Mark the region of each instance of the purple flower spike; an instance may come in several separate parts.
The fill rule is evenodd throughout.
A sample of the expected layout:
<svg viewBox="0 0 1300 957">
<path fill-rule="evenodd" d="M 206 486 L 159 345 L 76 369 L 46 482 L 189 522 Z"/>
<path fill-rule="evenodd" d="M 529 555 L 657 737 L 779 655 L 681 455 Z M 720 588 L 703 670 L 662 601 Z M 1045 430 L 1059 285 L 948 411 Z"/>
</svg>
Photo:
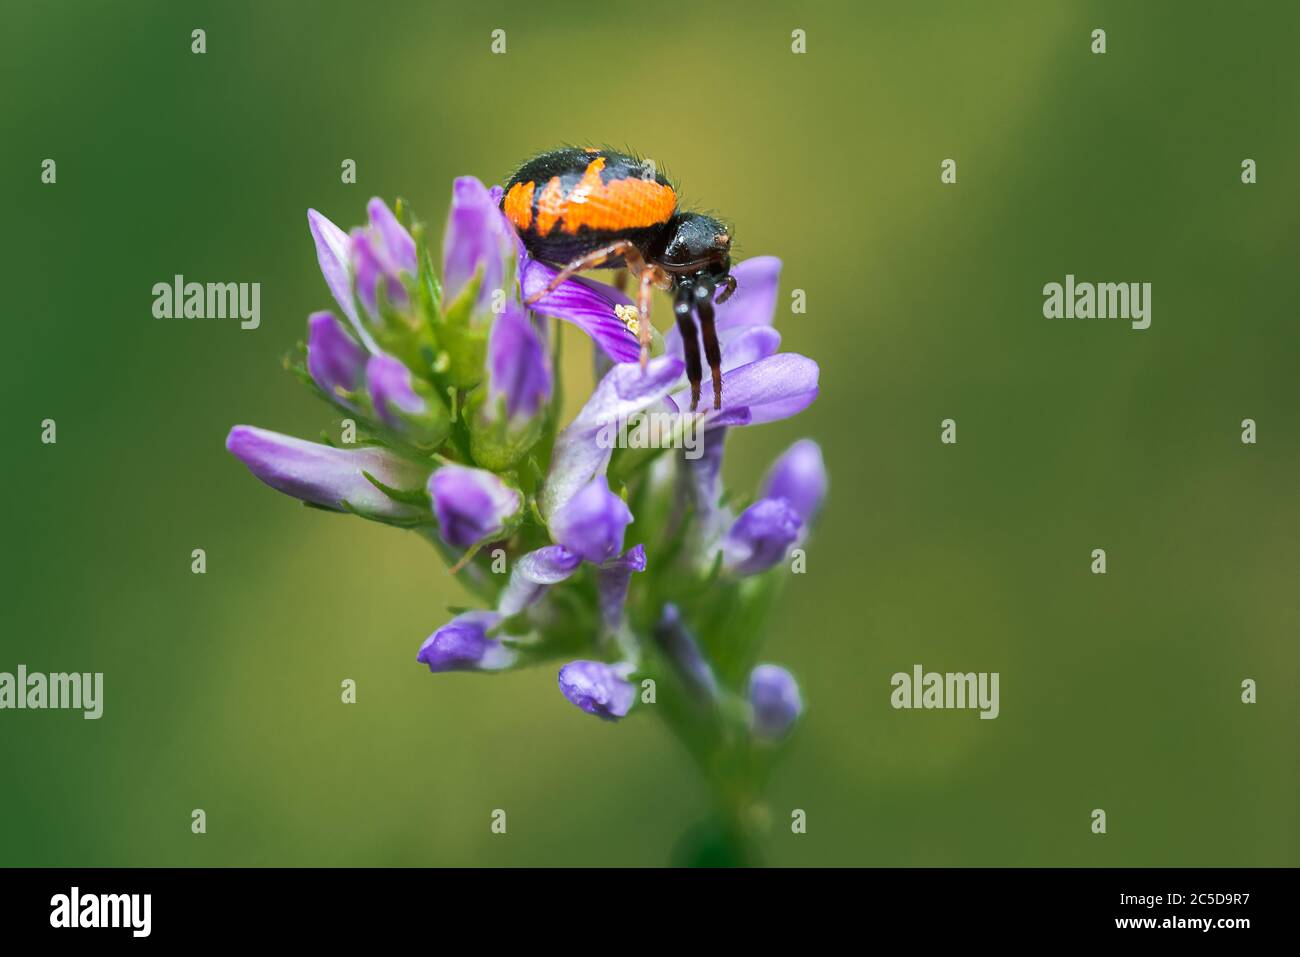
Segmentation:
<svg viewBox="0 0 1300 957">
<path fill-rule="evenodd" d="M 428 480 L 428 489 L 442 540 L 455 547 L 467 547 L 502 532 L 507 520 L 518 512 L 522 504 L 522 495 L 491 472 L 452 464 L 437 469 Z"/>
<path fill-rule="evenodd" d="M 420 518 L 425 512 L 417 506 L 391 498 L 366 477 L 366 472 L 388 487 L 405 492 L 421 490 L 428 477 L 428 469 L 381 449 L 367 448 L 353 450 L 333 448 L 249 426 L 236 426 L 229 433 L 226 444 L 228 450 L 247 465 L 254 475 L 272 488 L 307 502 L 337 510 L 354 510 L 372 519 L 405 521 Z"/>
<path fill-rule="evenodd" d="M 568 280 L 529 308 L 540 314 L 557 318 L 577 326 L 596 342 L 603 352 L 616 362 L 636 362 L 639 358 L 639 340 L 616 315 L 614 307 L 632 305 L 632 300 L 611 286 L 582 278 Z M 520 283 L 524 300 L 543 291 L 557 274 L 557 270 L 531 258 L 522 260 Z"/>
<path fill-rule="evenodd" d="M 751 671 L 749 686 L 749 701 L 752 708 L 752 728 L 755 736 L 769 741 L 782 739 L 790 730 L 802 711 L 802 702 L 798 686 L 792 675 L 784 668 L 771 664 L 760 664 Z"/>
<path fill-rule="evenodd" d="M 611 665 L 591 660 L 578 660 L 565 665 L 559 672 L 558 679 L 560 690 L 569 701 L 584 711 L 606 720 L 616 720 L 626 716 L 634 703 L 635 687 L 626 679 L 633 669 L 628 665 Z"/>
<path fill-rule="evenodd" d="M 764 480 L 761 493 L 764 497 L 786 499 L 806 524 L 810 524 L 819 511 L 828 487 L 828 477 L 820 447 L 813 439 L 803 439 L 793 444 L 773 465 Z"/>
<path fill-rule="evenodd" d="M 727 532 L 722 541 L 724 567 L 734 574 L 744 576 L 756 574 L 767 570 L 782 560 L 789 546 L 798 538 L 803 525 L 801 517 L 785 499 L 764 498 L 754 503 L 739 516 Z"/>
<path fill-rule="evenodd" d="M 551 397 L 552 381 L 548 357 L 540 335 L 520 305 L 512 299 L 492 325 L 488 345 L 489 394 L 488 415 L 494 415 L 498 397 L 504 397 L 507 419 L 532 418 Z"/>
<path fill-rule="evenodd" d="M 344 329 L 331 312 L 316 312 L 309 317 L 309 333 L 307 347 L 307 368 L 315 383 L 335 402 L 348 408 L 352 407 L 338 396 L 336 390 L 340 388 L 348 392 L 355 392 L 360 383 L 367 359 L 367 354 Z"/>
<path fill-rule="evenodd" d="M 461 614 L 432 634 L 422 645 L 416 659 L 427 665 L 431 672 L 464 671 L 492 671 L 509 667 L 516 661 L 517 653 L 497 640 L 488 637 L 487 633 L 500 622 L 501 616 L 495 612 L 475 611 Z"/>
<path fill-rule="evenodd" d="M 394 429 L 403 427 L 401 415 L 418 416 L 426 412 L 427 406 L 426 400 L 416 393 L 412 385 L 412 376 L 407 366 L 394 357 L 384 354 L 372 356 L 366 367 L 366 375 L 370 396 L 376 413 L 383 422 Z"/>
<path fill-rule="evenodd" d="M 693 693 L 702 698 L 714 698 L 717 692 L 716 680 L 696 641 L 687 629 L 676 606 L 669 604 L 664 606 L 660 619 L 654 630 L 654 638 L 671 662 L 675 665 L 687 686 Z"/>
<path fill-rule="evenodd" d="M 506 585 L 498 599 L 498 611 L 502 614 L 508 616 L 517 614 L 538 601 L 550 586 L 569 578 L 581 566 L 582 558 L 559 544 L 540 548 L 521 556 L 515 563 Z"/>
<path fill-rule="evenodd" d="M 596 570 L 596 584 L 602 620 L 606 628 L 611 631 L 617 630 L 623 621 L 624 609 L 632 574 L 644 571 L 647 565 L 644 546 L 638 544 L 621 557 L 601 564 Z"/>
<path fill-rule="evenodd" d="M 367 349 L 372 352 L 378 351 L 372 338 L 359 320 L 353 297 L 351 275 L 349 270 L 350 256 L 350 240 L 347 234 L 326 217 L 313 209 L 308 209 L 309 227 L 316 247 L 319 265 L 328 288 Z"/>
<path fill-rule="evenodd" d="M 575 494 L 551 516 L 549 527 L 552 538 L 586 560 L 596 563 L 604 562 L 618 555 L 622 550 L 625 529 L 633 521 L 633 515 L 623 500 L 610 490 L 605 475 L 599 475 Z"/>
<path fill-rule="evenodd" d="M 486 318 L 494 292 L 501 290 L 510 298 L 513 290 L 503 290 L 508 264 L 516 249 L 516 235 L 487 188 L 475 177 L 460 177 L 454 181 L 452 202 L 443 242 L 443 279 L 446 302 L 453 302 L 480 268 L 483 273 L 474 313 Z"/>
</svg>

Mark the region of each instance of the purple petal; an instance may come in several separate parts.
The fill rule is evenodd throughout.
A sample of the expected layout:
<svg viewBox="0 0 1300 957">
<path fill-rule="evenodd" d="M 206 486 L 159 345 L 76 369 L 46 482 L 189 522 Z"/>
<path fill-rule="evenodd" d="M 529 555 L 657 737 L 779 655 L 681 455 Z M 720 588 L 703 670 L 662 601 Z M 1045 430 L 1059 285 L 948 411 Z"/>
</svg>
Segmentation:
<svg viewBox="0 0 1300 957">
<path fill-rule="evenodd" d="M 566 665 L 560 671 L 558 677 L 559 687 L 565 698 L 584 711 L 607 720 L 616 720 L 627 715 L 634 701 L 635 689 L 627 679 L 632 670 L 628 665 L 613 666 L 600 662 L 579 659 Z"/>
<path fill-rule="evenodd" d="M 724 380 L 724 395 L 731 394 L 731 404 L 755 409 L 773 402 L 783 402 L 791 398 L 809 395 L 808 404 L 815 397 L 818 385 L 819 367 L 815 361 L 795 353 L 780 353 L 731 370 Z"/>
<path fill-rule="evenodd" d="M 415 275 L 418 271 L 418 265 L 416 245 L 414 240 L 381 198 L 376 197 L 371 199 L 367 207 L 372 233 L 377 233 L 386 252 L 388 260 L 396 269 Z"/>
<path fill-rule="evenodd" d="M 491 397 L 505 396 L 507 417 L 513 420 L 516 416 L 533 417 L 551 397 L 552 382 L 548 357 L 538 332 L 517 302 L 510 300 L 505 310 L 495 320 L 490 331 L 488 346 L 489 388 Z M 489 406 L 489 414 L 495 404 L 494 400 Z"/>
<path fill-rule="evenodd" d="M 730 371 L 776 354 L 781 341 L 780 333 L 772 327 L 764 326 L 752 326 L 727 331 L 721 344 L 723 371 Z"/>
<path fill-rule="evenodd" d="M 736 326 L 717 332 L 721 351 L 721 367 L 724 372 L 774 354 L 778 349 L 781 339 L 780 333 L 771 326 L 753 325 L 749 326 Z M 684 355 L 680 329 L 675 325 L 665 336 L 665 352 L 680 357 Z"/>
<path fill-rule="evenodd" d="M 796 541 L 802 529 L 802 518 L 786 500 L 779 499 L 760 499 L 740 514 L 722 540 L 724 566 L 734 574 L 745 576 L 763 572 L 781 561 L 790 545 Z"/>
<path fill-rule="evenodd" d="M 439 467 L 429 478 L 428 489 L 439 528 L 439 534 L 446 543 L 455 547 L 467 547 L 502 532 L 506 521 L 518 512 L 522 504 L 522 496 L 492 472 L 453 464 Z"/>
<path fill-rule="evenodd" d="M 549 517 L 581 488 L 607 467 L 613 449 L 602 448 L 597 438 L 604 425 L 624 419 L 661 401 L 680 378 L 683 366 L 680 360 L 665 355 L 650 361 L 645 371 L 633 363 L 622 363 L 614 367 L 597 385 L 590 398 L 569 426 L 556 437 L 550 469 L 539 503 L 543 517 Z"/>
<path fill-rule="evenodd" d="M 355 306 L 349 269 L 350 257 L 350 240 L 346 233 L 327 218 L 312 208 L 308 212 L 309 227 L 316 247 L 319 265 L 328 288 L 369 351 L 377 351 L 373 340 L 360 322 Z"/>
<path fill-rule="evenodd" d="M 425 400 L 414 391 L 410 370 L 400 360 L 385 354 L 378 354 L 371 357 L 366 367 L 366 375 L 369 392 L 376 413 L 383 422 L 393 428 L 400 428 L 403 424 L 400 414 L 421 415 L 427 408 Z"/>
<path fill-rule="evenodd" d="M 346 233 L 327 218 L 312 208 L 308 212 L 309 228 L 315 242 L 320 267 L 328 287 L 343 311 L 348 317 L 355 320 L 355 309 L 353 303 L 348 265 L 349 261 L 349 241 Z"/>
<path fill-rule="evenodd" d="M 354 392 L 360 383 L 368 355 L 344 329 L 331 312 L 316 312 L 309 317 L 309 332 L 307 348 L 307 368 L 315 383 L 330 397 L 343 404 L 337 397 L 336 389 Z"/>
<path fill-rule="evenodd" d="M 716 411 L 710 409 L 705 414 L 699 426 L 707 435 L 709 431 L 723 427 L 751 425 L 752 416 L 749 408 L 728 406 Z M 664 399 L 666 407 L 671 411 L 680 414 L 691 414 L 682 410 L 689 408 L 689 393 L 682 392 Z M 678 401 L 682 402 L 682 406 L 678 406 Z"/>
<path fill-rule="evenodd" d="M 725 330 L 745 326 L 765 326 L 773 324 L 782 260 L 771 256 L 761 256 L 745 260 L 733 266 L 732 275 L 737 279 L 737 289 L 729 299 L 715 307 L 715 327 L 720 334 Z"/>
<path fill-rule="evenodd" d="M 786 499 L 806 523 L 810 524 L 819 511 L 828 487 L 828 477 L 820 447 L 814 440 L 804 439 L 796 442 L 774 463 L 764 480 L 761 493 L 764 497 Z"/>
<path fill-rule="evenodd" d="M 382 280 L 385 284 L 385 294 L 388 302 L 399 307 L 407 305 L 408 297 L 395 266 L 371 234 L 363 230 L 353 230 L 351 237 L 351 256 L 357 284 L 357 293 L 367 311 L 373 315 L 378 307 L 377 287 Z"/>
<path fill-rule="evenodd" d="M 498 611 L 507 616 L 517 614 L 540 599 L 549 587 L 570 577 L 582 563 L 581 557 L 558 544 L 537 549 L 522 556 L 515 562 L 508 581 L 498 600 Z"/>
<path fill-rule="evenodd" d="M 786 735 L 802 712 L 802 702 L 798 686 L 792 675 L 785 669 L 773 664 L 760 664 L 753 669 L 750 676 L 748 694 L 752 712 L 752 727 L 756 736 L 768 740 L 778 740 Z"/>
<path fill-rule="evenodd" d="M 599 564 L 617 556 L 622 550 L 625 529 L 634 519 L 624 500 L 610 490 L 605 475 L 600 475 L 574 494 L 566 503 L 555 511 L 548 523 L 553 540 L 589 561 Z"/>
<path fill-rule="evenodd" d="M 418 491 L 428 478 L 428 469 L 381 449 L 369 448 L 351 450 L 334 448 L 249 426 L 236 426 L 230 431 L 226 444 L 228 450 L 247 465 L 255 476 L 276 490 L 308 502 L 343 511 L 345 504 L 368 516 L 395 519 L 419 518 L 425 512 L 419 507 L 392 499 L 366 478 L 365 472 L 391 488 L 402 491 Z"/>
<path fill-rule="evenodd" d="M 517 653 L 497 640 L 488 637 L 486 633 L 500 622 L 501 616 L 495 612 L 476 611 L 460 614 L 432 634 L 422 645 L 416 660 L 426 664 L 431 672 L 500 670 L 514 663 Z"/>
<path fill-rule="evenodd" d="M 632 574 L 645 570 L 646 562 L 644 546 L 638 544 L 621 557 L 604 563 L 596 569 L 596 583 L 602 619 L 607 629 L 616 630 L 622 622 L 623 614 Z"/>
<path fill-rule="evenodd" d="M 722 424 L 757 424 L 780 420 L 800 412 L 814 401 L 818 393 L 819 366 L 812 360 L 794 353 L 779 353 L 723 373 L 723 409 L 718 413 L 710 412 L 707 424 L 714 426 Z M 748 409 L 748 423 L 743 423 L 721 417 L 741 409 Z M 673 396 L 674 404 L 682 408 L 689 407 L 689 393 L 684 391 Z"/>
<path fill-rule="evenodd" d="M 615 314 L 615 306 L 633 304 L 628 297 L 612 287 L 583 278 L 573 278 L 528 308 L 538 313 L 563 320 L 579 327 L 615 362 L 633 362 L 638 360 L 640 351 L 638 340 Z M 521 287 L 525 301 L 545 288 L 558 271 L 536 260 L 528 259 L 524 263 L 521 275 Z"/>
<path fill-rule="evenodd" d="M 451 208 L 444 235 L 443 250 L 443 280 L 447 302 L 454 300 L 481 267 L 483 274 L 477 304 L 480 310 L 490 301 L 494 292 L 503 288 L 507 264 L 516 251 L 516 234 L 485 186 L 474 177 L 460 177 L 454 181 Z"/>
</svg>

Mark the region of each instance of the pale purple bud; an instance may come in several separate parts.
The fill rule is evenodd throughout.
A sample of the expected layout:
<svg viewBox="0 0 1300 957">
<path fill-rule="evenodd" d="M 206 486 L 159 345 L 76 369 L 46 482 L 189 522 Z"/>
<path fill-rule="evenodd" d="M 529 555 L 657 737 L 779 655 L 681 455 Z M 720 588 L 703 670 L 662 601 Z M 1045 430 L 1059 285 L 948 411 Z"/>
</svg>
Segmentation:
<svg viewBox="0 0 1300 957">
<path fill-rule="evenodd" d="M 752 726 L 755 736 L 770 741 L 778 740 L 786 735 L 802 712 L 802 702 L 798 686 L 792 675 L 784 668 L 771 664 L 760 664 L 754 668 L 750 675 L 748 695 L 752 711 Z"/>
<path fill-rule="evenodd" d="M 504 310 L 494 321 L 489 336 L 488 347 L 489 399 L 487 410 L 489 417 L 495 416 L 499 399 L 504 398 L 506 417 L 512 420 L 518 417 L 532 418 L 551 397 L 552 380 L 548 357 L 541 338 L 522 307 L 512 298 Z"/>
<path fill-rule="evenodd" d="M 384 353 L 370 357 L 366 367 L 366 376 L 369 392 L 376 414 L 387 426 L 400 429 L 403 425 L 402 414 L 409 416 L 418 416 L 424 413 L 427 407 L 426 400 L 414 391 L 410 370 L 399 360 Z"/>
<path fill-rule="evenodd" d="M 566 665 L 559 671 L 558 682 L 561 691 L 570 702 L 586 712 L 607 720 L 616 720 L 627 715 L 634 702 L 635 692 L 634 686 L 626 679 L 632 670 L 630 665 L 611 665 L 597 661 L 579 660 Z"/>
<path fill-rule="evenodd" d="M 418 270 L 417 247 L 413 238 L 380 197 L 373 197 L 367 205 L 370 229 L 373 235 L 377 235 L 392 265 L 399 271 L 415 275 Z"/>
<path fill-rule="evenodd" d="M 518 512 L 522 504 L 522 496 L 491 471 L 450 464 L 437 469 L 429 478 L 428 487 L 442 540 L 455 547 L 467 547 L 504 531 L 505 521 Z"/>
<path fill-rule="evenodd" d="M 350 408 L 349 404 L 338 396 L 337 389 L 355 393 L 361 381 L 368 354 L 345 330 L 332 313 L 324 311 L 313 313 L 309 318 L 309 333 L 307 347 L 307 369 L 318 387 L 336 402 Z"/>
<path fill-rule="evenodd" d="M 455 300 L 478 271 L 482 269 L 482 278 L 474 312 L 485 317 L 494 293 L 499 291 L 508 297 L 513 297 L 513 290 L 503 290 L 508 262 L 515 255 L 516 237 L 513 229 L 486 187 L 474 177 L 460 177 L 454 181 L 452 202 L 443 241 L 443 279 L 446 300 L 450 302 Z"/>
<path fill-rule="evenodd" d="M 653 632 L 656 641 L 667 657 L 675 666 L 689 689 L 698 696 L 706 698 L 715 697 L 717 690 L 716 680 L 695 639 L 688 631 L 676 606 L 670 603 L 664 606 L 660 619 Z"/>
<path fill-rule="evenodd" d="M 313 209 L 308 209 L 309 227 L 316 247 L 318 262 L 327 285 L 345 315 L 368 350 L 377 351 L 373 340 L 359 319 L 353 295 L 350 268 L 350 239 L 346 233 L 326 217 Z"/>
<path fill-rule="evenodd" d="M 763 497 L 786 499 L 806 524 L 810 524 L 819 511 L 828 488 L 828 478 L 820 446 L 813 439 L 803 439 L 796 442 L 776 460 L 764 480 L 761 493 Z"/>
<path fill-rule="evenodd" d="M 383 281 L 385 297 L 390 304 L 399 307 L 406 306 L 409 300 L 403 280 L 404 275 L 414 276 L 418 271 L 415 241 L 381 199 L 373 198 L 368 205 L 369 223 L 367 227 L 354 229 L 350 238 L 349 259 L 356 282 L 357 294 L 371 316 L 375 315 L 377 307 L 377 286 Z"/>
<path fill-rule="evenodd" d="M 473 611 L 459 615 L 433 633 L 422 645 L 416 659 L 426 664 L 431 672 L 500 670 L 513 664 L 518 654 L 498 640 L 488 637 L 488 632 L 500 622 L 501 616 L 495 612 Z"/>
<path fill-rule="evenodd" d="M 802 528 L 802 518 L 785 499 L 764 498 L 754 503 L 739 516 L 728 530 L 722 541 L 724 564 L 728 571 L 741 576 L 757 574 L 770 568 L 782 560 L 788 548 L 798 537 Z"/>
<path fill-rule="evenodd" d="M 367 311 L 374 316 L 378 307 L 378 285 L 383 282 L 387 303 L 399 307 L 405 306 L 408 301 L 408 296 L 398 273 L 373 235 L 357 228 L 351 235 L 351 259 L 356 278 L 357 293 Z"/>
<path fill-rule="evenodd" d="M 552 539 L 589 561 L 600 563 L 617 556 L 622 550 L 625 529 L 633 520 L 632 514 L 624 501 L 610 490 L 605 475 L 599 475 L 581 489 L 550 517 L 549 527 Z"/>
<path fill-rule="evenodd" d="M 236 426 L 230 431 L 226 444 L 228 450 L 247 465 L 253 474 L 272 488 L 307 502 L 338 510 L 355 510 L 368 517 L 395 520 L 417 519 L 426 513 L 419 506 L 392 498 L 367 478 L 367 474 L 395 491 L 418 494 L 428 478 L 427 468 L 385 450 L 376 448 L 339 449 L 248 426 Z"/>
</svg>

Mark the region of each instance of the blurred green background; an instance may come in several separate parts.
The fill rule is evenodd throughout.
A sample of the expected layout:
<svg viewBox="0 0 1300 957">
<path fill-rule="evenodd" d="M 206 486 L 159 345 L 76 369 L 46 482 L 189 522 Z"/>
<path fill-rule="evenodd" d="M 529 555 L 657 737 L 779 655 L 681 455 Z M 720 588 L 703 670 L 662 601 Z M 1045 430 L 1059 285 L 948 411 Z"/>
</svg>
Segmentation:
<svg viewBox="0 0 1300 957">
<path fill-rule="evenodd" d="M 306 228 L 308 205 L 346 226 L 361 221 L 368 196 L 405 196 L 439 235 L 454 175 L 499 182 L 518 161 L 559 142 L 627 144 L 662 163 L 692 201 L 734 219 L 743 254 L 784 258 L 779 321 L 788 348 L 822 363 L 822 397 L 800 418 L 734 434 L 725 473 L 745 493 L 772 457 L 801 434 L 823 443 L 833 490 L 804 575 L 793 580 L 771 621 L 766 656 L 798 674 L 809 711 L 772 783 L 768 860 L 791 865 L 1300 865 L 1297 571 L 1300 529 L 1296 255 L 1300 248 L 1298 12 L 1279 4 L 1087 3 L 697 4 L 628 9 L 588 3 L 78 3 L 8 4 L 0 44 L 0 153 L 6 202 L 5 536 L 0 669 L 104 671 L 105 714 L 0 711 L 0 865 L 659 864 L 708 803 L 690 762 L 653 717 L 607 726 L 566 704 L 549 669 L 500 676 L 430 675 L 413 660 L 419 644 L 465 597 L 417 536 L 301 508 L 258 483 L 222 447 L 229 426 L 247 422 L 311 438 L 338 422 L 279 368 L 312 310 L 331 306 Z M 889 676 L 918 662 L 933 670 L 1001 672 L 1001 716 L 891 710 Z M 1153 282 L 1153 326 L 1044 320 L 1041 287 L 1070 272 L 1081 280 Z M 262 283 L 262 327 L 152 319 L 152 285 L 180 273 L 193 280 Z M 568 349 L 570 389 L 589 386 L 587 359 Z M 1109 575 L 1088 573 L 1092 548 L 1108 549 Z M 808 314 L 789 315 L 790 289 L 807 290 Z M 1242 418 L 1258 420 L 1259 445 L 1240 444 Z M 958 185 L 940 185 L 939 162 L 958 160 Z M 491 809 L 508 810 L 509 834 L 490 834 Z M 790 808 L 807 810 L 808 833 L 789 834 Z M 358 704 L 339 704 L 340 680 L 358 681 Z M 1259 704 L 1239 703 L 1244 677 L 1259 682 Z M 1258 161 L 1258 185 L 1240 184 L 1242 158 Z M 1107 810 L 1109 834 L 1091 835 L 1089 812 Z M 939 444 L 944 417 L 958 421 L 957 446 Z M 58 445 L 37 441 L 45 417 L 57 419 Z M 208 834 L 191 835 L 190 809 L 206 809 Z M 1092 28 L 1107 29 L 1108 53 L 1090 54 Z M 207 549 L 208 574 L 190 574 L 194 547 Z M 357 160 L 358 184 L 340 183 L 342 159 Z M 39 182 L 45 157 L 57 159 L 57 185 Z M 207 54 L 192 55 L 190 31 L 207 30 Z M 507 30 L 507 54 L 489 53 L 494 28 Z M 794 28 L 807 31 L 807 54 L 790 52 Z"/>
</svg>

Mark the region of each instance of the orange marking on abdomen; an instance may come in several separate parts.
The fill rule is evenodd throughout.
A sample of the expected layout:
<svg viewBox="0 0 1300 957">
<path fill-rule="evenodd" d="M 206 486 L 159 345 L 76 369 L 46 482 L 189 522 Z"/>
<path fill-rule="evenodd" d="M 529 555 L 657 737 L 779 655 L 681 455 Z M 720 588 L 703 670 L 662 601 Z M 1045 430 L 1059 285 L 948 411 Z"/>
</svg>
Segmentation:
<svg viewBox="0 0 1300 957">
<path fill-rule="evenodd" d="M 615 231 L 659 225 L 670 218 L 676 206 L 676 195 L 672 188 L 651 180 L 627 178 L 602 182 L 600 174 L 605 164 L 604 157 L 598 157 L 589 164 L 581 180 L 571 191 L 565 204 L 561 229 L 567 233 L 575 233 L 584 226 L 595 231 Z"/>
<path fill-rule="evenodd" d="M 529 181 L 525 183 L 516 183 L 507 194 L 503 206 L 503 210 L 508 219 L 518 228 L 526 231 L 532 222 L 532 205 L 535 186 L 535 182 Z"/>
<path fill-rule="evenodd" d="M 534 183 L 515 184 L 506 199 L 506 214 L 518 227 L 525 230 L 531 225 L 536 235 L 544 237 L 556 230 L 572 235 L 584 227 L 593 231 L 611 232 L 655 226 L 666 222 L 676 209 L 677 198 L 673 188 L 654 181 L 633 177 L 603 181 L 601 175 L 607 162 L 604 157 L 596 155 L 587 166 L 580 180 L 565 195 L 559 176 L 552 177 L 538 195 L 536 218 L 532 217 L 530 208 Z M 521 217 L 515 213 L 516 203 L 526 207 Z"/>
<path fill-rule="evenodd" d="M 546 236 L 560 219 L 565 210 L 565 202 L 560 177 L 554 176 L 547 183 L 539 197 L 537 205 L 536 231 L 539 236 Z"/>
</svg>

